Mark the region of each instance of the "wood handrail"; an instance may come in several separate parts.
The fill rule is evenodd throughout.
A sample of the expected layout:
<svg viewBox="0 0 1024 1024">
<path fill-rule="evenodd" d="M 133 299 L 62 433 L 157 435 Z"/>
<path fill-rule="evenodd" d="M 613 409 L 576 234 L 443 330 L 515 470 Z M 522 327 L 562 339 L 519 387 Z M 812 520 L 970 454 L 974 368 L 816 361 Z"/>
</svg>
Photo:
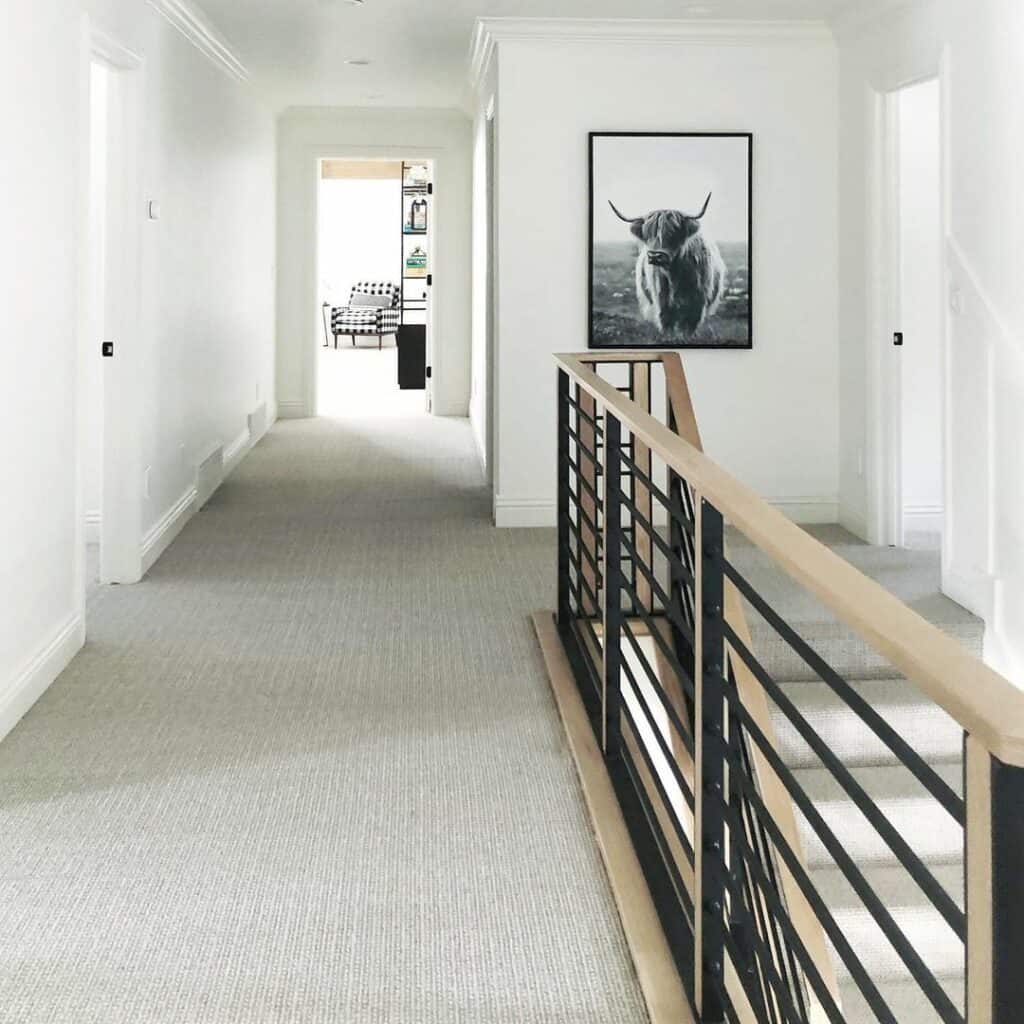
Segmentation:
<svg viewBox="0 0 1024 1024">
<path fill-rule="evenodd" d="M 969 653 L 959 644 L 807 533 L 696 448 L 588 368 L 594 354 L 556 354 L 556 363 L 606 410 L 610 410 L 638 438 L 687 481 L 697 494 L 712 503 L 731 524 L 794 580 L 819 599 L 842 622 L 855 631 L 997 759 L 1008 765 L 1024 768 L 1024 692 Z M 651 351 L 628 354 L 649 361 Z"/>
</svg>

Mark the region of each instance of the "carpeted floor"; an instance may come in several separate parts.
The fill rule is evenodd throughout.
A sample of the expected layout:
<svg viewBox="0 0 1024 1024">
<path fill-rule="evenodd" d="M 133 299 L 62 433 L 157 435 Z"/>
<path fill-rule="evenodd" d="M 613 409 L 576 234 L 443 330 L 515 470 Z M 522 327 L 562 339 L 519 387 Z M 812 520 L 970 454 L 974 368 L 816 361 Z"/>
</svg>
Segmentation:
<svg viewBox="0 0 1024 1024">
<path fill-rule="evenodd" d="M 6 1024 L 584 1024 L 642 1022 L 646 1017 L 527 614 L 553 603 L 553 533 L 493 530 L 467 424 L 423 418 L 413 421 L 294 421 L 278 424 L 137 587 L 99 587 L 90 595 L 88 646 L 0 748 L 0 1019 Z"/>
</svg>

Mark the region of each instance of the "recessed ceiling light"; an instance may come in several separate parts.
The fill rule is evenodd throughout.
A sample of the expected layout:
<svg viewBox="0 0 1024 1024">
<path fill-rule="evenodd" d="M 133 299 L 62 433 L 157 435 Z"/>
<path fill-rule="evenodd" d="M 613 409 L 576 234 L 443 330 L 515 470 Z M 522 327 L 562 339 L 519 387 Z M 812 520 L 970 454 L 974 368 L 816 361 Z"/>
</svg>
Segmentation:
<svg viewBox="0 0 1024 1024">
<path fill-rule="evenodd" d="M 365 58 L 354 58 L 352 59 L 348 59 L 344 61 L 345 64 L 351 66 L 362 67 L 370 65 L 371 61 Z"/>
</svg>

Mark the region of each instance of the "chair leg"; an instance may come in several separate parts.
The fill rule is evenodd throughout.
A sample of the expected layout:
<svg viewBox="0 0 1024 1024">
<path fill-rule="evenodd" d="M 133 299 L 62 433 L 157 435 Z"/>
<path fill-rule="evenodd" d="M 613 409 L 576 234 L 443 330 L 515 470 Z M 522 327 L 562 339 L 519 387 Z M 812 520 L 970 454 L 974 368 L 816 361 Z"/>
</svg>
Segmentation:
<svg viewBox="0 0 1024 1024">
<path fill-rule="evenodd" d="M 356 338 L 355 334 L 351 334 L 351 343 L 353 347 L 355 347 L 356 339 Z"/>
<path fill-rule="evenodd" d="M 378 350 L 381 351 L 382 349 L 382 334 L 378 334 Z"/>
<path fill-rule="evenodd" d="M 338 334 L 334 334 L 334 347 L 336 351 L 338 347 Z"/>
</svg>

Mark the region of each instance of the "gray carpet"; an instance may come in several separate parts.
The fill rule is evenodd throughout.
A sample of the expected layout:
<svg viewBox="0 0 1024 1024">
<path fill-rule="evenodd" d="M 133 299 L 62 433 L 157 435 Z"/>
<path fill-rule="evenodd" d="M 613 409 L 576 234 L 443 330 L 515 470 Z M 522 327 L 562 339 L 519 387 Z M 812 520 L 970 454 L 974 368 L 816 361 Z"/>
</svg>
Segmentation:
<svg viewBox="0 0 1024 1024">
<path fill-rule="evenodd" d="M 137 587 L 99 587 L 90 595 L 88 646 L 0 748 L 0 1018 L 6 1024 L 364 1024 L 642 1022 L 641 1001 L 527 613 L 553 604 L 553 533 L 493 530 L 466 423 L 421 419 L 415 422 L 292 421 L 276 426 Z"/>
</svg>

